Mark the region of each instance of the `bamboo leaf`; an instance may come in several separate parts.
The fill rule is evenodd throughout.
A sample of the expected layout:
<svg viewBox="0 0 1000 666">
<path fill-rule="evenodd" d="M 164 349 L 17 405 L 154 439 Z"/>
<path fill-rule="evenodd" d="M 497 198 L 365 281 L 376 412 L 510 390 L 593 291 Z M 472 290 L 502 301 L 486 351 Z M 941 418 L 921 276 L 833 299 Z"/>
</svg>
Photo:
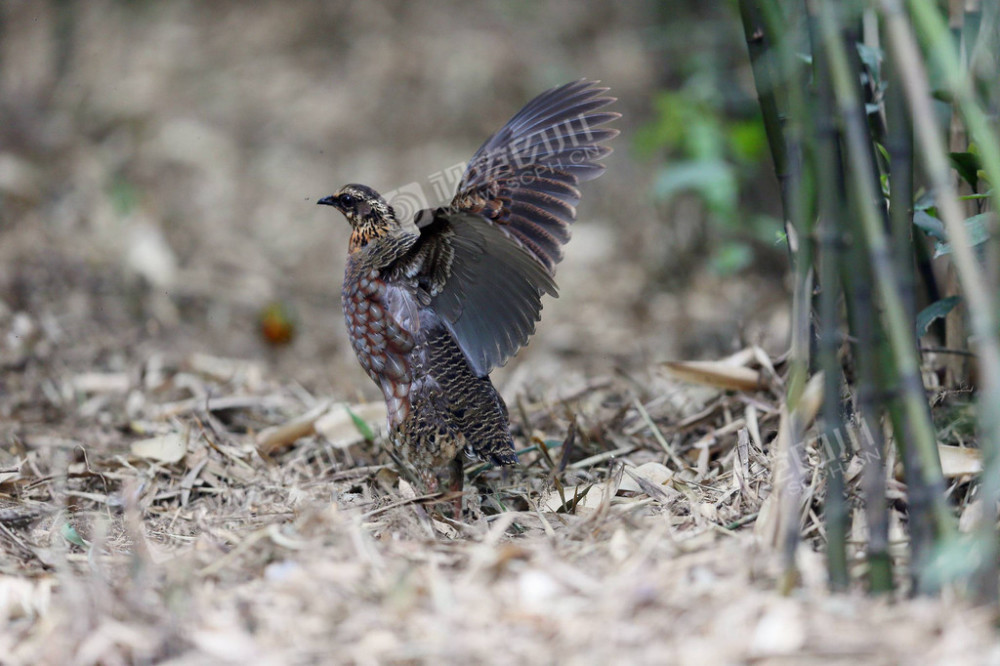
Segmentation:
<svg viewBox="0 0 1000 666">
<path fill-rule="evenodd" d="M 927 191 L 920 195 L 916 200 L 913 205 L 914 210 L 926 211 L 936 206 L 936 194 L 932 191 Z"/>
<path fill-rule="evenodd" d="M 953 152 L 949 154 L 949 158 L 952 165 L 963 179 L 975 190 L 979 180 L 978 172 L 982 169 L 979 158 L 976 154 L 969 152 Z"/>
<path fill-rule="evenodd" d="M 931 215 L 924 210 L 919 209 L 914 211 L 913 220 L 913 224 L 922 230 L 928 235 L 940 241 L 947 241 L 947 234 L 943 222 L 936 217 Z"/>
<path fill-rule="evenodd" d="M 349 406 L 345 406 L 345 409 L 350 417 L 354 425 L 367 442 L 373 442 L 376 436 L 366 421 L 352 411 Z"/>
<path fill-rule="evenodd" d="M 918 337 L 926 335 L 931 324 L 938 319 L 946 317 L 961 301 L 961 297 L 957 296 L 951 296 L 937 301 L 923 309 L 916 317 L 916 329 Z"/>
<path fill-rule="evenodd" d="M 881 62 L 883 58 L 883 50 L 860 42 L 855 45 L 859 56 L 862 62 L 873 76 L 879 72 Z"/>
<path fill-rule="evenodd" d="M 64 523 L 61 528 L 61 536 L 67 541 L 82 548 L 87 548 L 89 544 L 83 539 L 72 525 L 68 523 Z"/>
<path fill-rule="evenodd" d="M 984 213 L 968 218 L 964 221 L 970 244 L 973 248 L 977 248 L 989 240 L 990 236 L 986 225 L 992 217 L 992 213 Z M 952 247 L 950 243 L 946 242 L 938 242 L 935 247 L 934 259 L 946 255 L 952 253 Z"/>
<path fill-rule="evenodd" d="M 882 143 L 876 142 L 874 144 L 879 153 L 883 159 L 887 162 L 891 161 L 891 157 L 888 151 Z"/>
<path fill-rule="evenodd" d="M 729 390 L 742 391 L 751 391 L 765 388 L 765 383 L 760 372 L 750 368 L 735 366 L 719 361 L 689 361 L 687 362 L 664 362 L 662 365 L 670 375 L 677 379 L 697 384 Z"/>
</svg>

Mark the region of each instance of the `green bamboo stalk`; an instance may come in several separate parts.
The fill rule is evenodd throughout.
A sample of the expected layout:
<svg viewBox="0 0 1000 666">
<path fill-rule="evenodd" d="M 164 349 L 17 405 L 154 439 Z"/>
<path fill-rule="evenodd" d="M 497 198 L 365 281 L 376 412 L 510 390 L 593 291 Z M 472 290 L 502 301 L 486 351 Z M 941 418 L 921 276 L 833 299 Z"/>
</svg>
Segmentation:
<svg viewBox="0 0 1000 666">
<path fill-rule="evenodd" d="M 900 375 L 890 341 L 881 322 L 868 284 L 858 286 L 869 309 L 869 318 L 858 324 L 862 337 L 873 346 L 857 344 L 860 373 L 869 386 L 878 386 L 877 396 L 893 396 L 888 406 L 895 441 L 903 461 L 908 490 L 912 564 L 913 590 L 921 588 L 919 576 L 932 553 L 936 523 L 935 507 L 939 508 L 945 491 L 944 480 L 938 474 L 933 484 L 928 483 L 919 451 L 914 445 L 913 427 L 906 414 L 905 392 L 900 393 Z M 877 428 L 878 420 L 862 416 L 871 420 L 865 423 L 868 434 L 862 440 L 862 445 L 867 447 L 867 460 L 872 461 L 868 468 L 866 489 L 871 488 L 874 499 L 873 512 L 879 512 L 879 497 L 884 498 L 885 481 L 883 468 L 879 463 L 883 455 L 881 430 Z M 885 552 L 872 560 L 872 574 L 883 579 L 878 586 L 888 591 L 892 583 L 888 544 L 888 517 L 887 508 L 882 513 L 883 526 L 878 526 L 878 518 L 870 523 L 870 529 L 885 530 Z M 864 193 L 852 187 L 849 198 L 858 240 L 866 237 L 863 221 L 865 214 L 871 210 L 871 200 L 862 198 Z M 863 144 L 864 158 L 869 164 L 871 192 L 880 193 L 879 165 L 885 163 L 877 157 L 873 136 L 868 136 Z M 906 277 L 913 271 L 906 271 L 899 275 L 904 287 L 899 295 L 904 302 L 907 321 L 915 321 L 915 301 L 912 290 L 906 290 Z M 862 87 L 860 77 L 853 77 L 858 92 L 855 117 L 868 118 L 863 102 L 871 101 L 869 87 Z M 863 64 L 855 48 L 845 48 L 850 72 L 860 72 Z M 891 224 L 882 197 L 878 195 L 875 207 L 883 227 L 891 231 Z M 907 240 L 901 245 L 893 245 L 893 267 L 900 257 L 912 251 L 913 243 Z M 852 34 L 849 28 L 844 31 L 846 44 L 855 43 L 860 32 Z M 921 390 L 921 402 L 927 423 L 930 423 L 929 411 Z M 869 284 L 875 283 L 873 271 L 865 270 Z M 881 535 L 877 533 L 875 543 L 878 549 L 883 542 Z M 885 131 L 880 126 L 878 136 L 884 139 Z M 877 403 L 868 405 L 875 408 L 874 415 L 879 413 Z M 854 26 L 857 22 L 847 21 L 846 26 Z M 906 226 L 912 226 L 909 218 Z"/>
<path fill-rule="evenodd" d="M 841 257 L 842 263 L 841 274 L 845 292 L 849 329 L 853 335 L 852 348 L 857 373 L 856 400 L 859 428 L 858 440 L 863 463 L 862 483 L 869 534 L 868 555 L 870 590 L 874 593 L 890 592 L 893 588 L 892 562 L 888 549 L 888 533 L 889 519 L 886 495 L 885 443 L 881 423 L 887 397 L 894 391 L 894 364 L 873 299 L 872 288 L 874 281 L 865 249 L 860 242 L 850 242 Z M 860 204 L 843 191 L 841 196 L 850 202 L 851 233 L 855 239 L 863 236 L 857 221 L 861 216 L 854 213 Z M 891 406 L 892 424 L 902 423 L 896 403 Z M 927 511 L 918 514 L 911 508 L 911 517 L 927 515 Z M 922 477 L 918 476 L 916 483 L 923 484 Z M 932 524 L 930 519 L 923 523 Z"/>
<path fill-rule="evenodd" d="M 858 342 L 854 347 L 859 372 L 858 381 L 859 441 L 863 460 L 862 485 L 868 528 L 868 541 L 867 558 L 869 566 L 869 588 L 875 594 L 892 592 L 893 587 L 892 560 L 889 552 L 889 516 L 886 495 L 885 443 L 881 425 L 884 390 L 880 390 L 880 380 L 876 368 L 881 367 L 880 356 L 886 359 L 891 369 L 891 355 L 879 342 L 881 333 L 866 272 L 853 272 L 855 308 L 859 311 L 855 333 Z M 931 522 L 920 516 L 920 522 L 927 525 Z"/>
<path fill-rule="evenodd" d="M 886 499 L 884 452 L 881 423 L 883 400 L 889 381 L 880 382 L 875 369 L 875 359 L 868 349 L 882 346 L 884 336 L 865 319 L 858 331 L 860 353 L 858 359 L 861 377 L 860 410 L 866 433 L 862 433 L 861 444 L 867 460 L 862 476 L 868 525 L 868 558 L 872 591 L 878 593 L 892 591 L 892 561 L 889 555 L 889 517 Z M 893 265 L 900 282 L 900 288 L 907 321 L 916 321 L 916 283 L 913 247 L 913 128 L 898 74 L 899 64 L 893 56 L 887 55 L 885 64 L 886 78 L 889 82 L 885 100 L 886 126 L 886 149 L 889 154 L 889 212 Z M 905 446 L 911 439 L 905 435 L 905 420 L 899 412 L 898 401 L 894 401 L 892 422 L 897 432 L 896 439 L 910 496 L 911 535 L 910 546 L 913 562 L 926 562 L 933 538 L 929 513 L 931 489 L 925 488 L 920 458 L 912 446 Z M 885 348 L 880 354 L 888 365 L 892 363 L 891 353 Z M 879 382 L 883 391 L 874 388 Z M 911 574 L 919 569 L 912 566 Z"/>
<path fill-rule="evenodd" d="M 979 424 L 986 469 L 996 469 L 1000 447 L 1000 343 L 997 336 L 997 320 L 995 307 L 969 241 L 939 131 L 934 119 L 926 75 L 913 32 L 907 23 L 899 0 L 880 0 L 892 47 L 899 61 L 908 63 L 901 73 L 914 118 L 914 126 L 928 176 L 937 194 L 938 211 L 947 229 L 953 250 L 954 263 L 964 294 L 972 330 L 976 337 L 980 368 Z M 1000 147 L 982 112 L 975 103 L 951 53 L 946 53 L 947 30 L 934 9 L 916 0 L 911 5 L 915 21 L 935 45 L 969 129 L 980 148 L 983 165 L 993 185 L 994 210 L 1000 210 Z M 993 473 L 984 477 L 984 513 L 980 525 L 983 546 L 987 552 L 981 553 L 978 587 L 982 598 L 997 601 L 996 501 L 1000 482 Z"/>
<path fill-rule="evenodd" d="M 920 376 L 914 327 L 906 318 L 906 312 L 900 296 L 899 281 L 892 269 L 886 235 L 880 215 L 881 195 L 872 185 L 874 175 L 868 158 L 869 142 L 864 117 L 858 112 L 859 101 L 844 46 L 840 38 L 839 19 L 830 3 L 821 3 L 823 45 L 829 59 L 834 90 L 845 127 L 851 186 L 857 190 L 860 205 L 859 214 L 875 277 L 884 308 L 886 327 L 901 386 L 905 415 L 923 466 L 927 483 L 932 487 L 941 483 L 942 478 L 935 437 L 927 410 L 926 399 Z M 942 533 L 953 532 L 953 517 L 943 495 L 936 499 L 933 509 L 937 529 Z"/>
<path fill-rule="evenodd" d="M 774 69 L 772 44 L 767 43 L 765 25 L 759 3 L 753 0 L 739 0 L 739 8 L 764 127 L 774 165 L 775 172 L 779 185 L 783 209 L 787 220 L 792 207 L 790 203 L 788 183 L 789 177 L 788 154 L 776 92 L 780 81 Z"/>
<path fill-rule="evenodd" d="M 832 113 L 834 101 L 828 67 L 823 49 L 814 49 L 813 69 L 817 92 L 817 102 L 814 107 L 816 181 L 819 206 L 818 240 L 820 272 L 820 332 L 818 350 L 820 366 L 824 374 L 823 431 L 826 490 L 824 513 L 827 537 L 827 558 L 830 587 L 835 590 L 845 590 L 849 584 L 846 543 L 848 523 L 848 514 L 845 497 L 842 437 L 844 430 L 841 406 L 841 368 L 838 357 L 840 344 L 839 313 L 841 250 L 843 242 L 843 224 L 848 219 L 843 208 L 844 195 L 843 174 L 839 151 L 839 136 Z M 816 31 L 814 7 L 810 11 L 810 32 Z"/>
<path fill-rule="evenodd" d="M 889 519 L 886 495 L 885 443 L 881 423 L 882 415 L 887 407 L 898 443 L 911 440 L 905 433 L 905 423 L 898 399 L 886 404 L 888 396 L 896 392 L 894 360 L 874 301 L 872 288 L 875 282 L 866 250 L 861 242 L 849 242 L 843 260 L 842 277 L 845 287 L 848 321 L 853 337 L 852 347 L 858 375 L 856 398 L 859 427 L 859 442 L 863 463 L 862 482 L 869 533 L 868 556 L 870 590 L 874 593 L 890 592 L 893 588 L 892 560 L 888 548 L 888 533 Z M 910 517 L 912 530 L 921 525 L 933 525 L 933 520 L 928 518 L 931 492 L 923 492 L 923 479 L 918 465 L 905 467 L 911 495 Z M 863 237 L 857 211 L 862 204 L 856 200 L 855 192 L 851 190 L 843 194 L 850 205 L 851 232 L 856 240 Z M 922 500 L 914 503 L 913 495 Z"/>
<path fill-rule="evenodd" d="M 886 140 L 886 146 L 890 162 L 890 185 L 889 208 L 893 261 L 896 273 L 900 278 L 901 293 L 908 320 L 916 321 L 916 292 L 912 229 L 914 192 L 913 137 L 912 123 L 899 77 L 900 64 L 892 54 L 887 54 L 886 61 L 887 77 L 889 84 L 885 98 L 885 106 L 888 130 Z"/>
<path fill-rule="evenodd" d="M 800 26 L 797 14 L 784 14 L 775 0 L 766 0 L 761 4 L 767 32 L 781 66 L 788 110 L 787 137 L 789 164 L 790 242 L 794 255 L 795 278 L 792 303 L 793 324 L 786 395 L 789 423 L 788 477 L 783 488 L 783 510 L 782 553 L 785 575 L 780 587 L 788 593 L 797 577 L 795 555 L 800 539 L 801 498 L 805 466 L 803 434 L 804 424 L 800 423 L 798 406 L 808 380 L 810 365 L 810 353 L 813 280 L 813 247 L 812 236 L 814 221 L 812 195 L 813 181 L 804 171 L 804 123 L 809 114 L 805 93 L 805 71 L 795 49 L 796 31 L 788 26 Z"/>
<path fill-rule="evenodd" d="M 969 59 L 970 69 L 974 78 L 973 85 L 976 93 L 992 124 L 996 128 L 998 114 L 1000 114 L 1000 86 L 995 85 L 998 72 L 998 58 L 1000 58 L 1000 0 L 985 0 L 981 5 L 982 17 L 980 23 L 980 31 Z"/>
<path fill-rule="evenodd" d="M 769 132 L 781 129 L 781 138 L 768 136 L 782 191 L 786 230 L 794 263 L 795 278 L 792 301 L 792 327 L 786 395 L 791 440 L 788 452 L 788 477 L 780 480 L 783 520 L 780 537 L 785 573 L 781 588 L 789 591 L 796 579 L 795 554 L 800 538 L 801 490 L 804 473 L 803 428 L 798 421 L 797 407 L 807 382 L 810 363 L 810 324 L 812 285 L 812 181 L 804 171 L 803 146 L 803 122 L 808 116 L 803 67 L 795 48 L 796 31 L 787 27 L 798 25 L 795 15 L 786 15 L 775 0 L 741 0 L 740 7 L 751 55 L 762 45 L 770 45 L 770 54 L 776 66 L 774 70 L 754 69 L 759 95 L 764 94 L 763 115 Z M 782 104 L 787 112 L 782 116 L 779 110 Z"/>
</svg>

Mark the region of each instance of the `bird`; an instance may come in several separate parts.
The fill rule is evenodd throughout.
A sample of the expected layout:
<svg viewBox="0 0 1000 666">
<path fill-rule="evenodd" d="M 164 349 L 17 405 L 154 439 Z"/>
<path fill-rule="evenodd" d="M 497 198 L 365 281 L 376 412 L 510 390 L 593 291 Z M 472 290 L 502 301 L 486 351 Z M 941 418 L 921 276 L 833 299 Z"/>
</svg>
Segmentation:
<svg viewBox="0 0 1000 666">
<path fill-rule="evenodd" d="M 612 149 L 604 144 L 620 132 L 605 125 L 622 116 L 605 108 L 617 101 L 598 81 L 582 79 L 540 93 L 483 143 L 468 162 L 450 204 L 401 215 L 378 192 L 365 185 L 350 183 L 316 202 L 339 209 L 351 227 L 341 299 L 349 340 L 363 369 L 383 393 L 387 410 L 390 452 L 413 471 L 429 492 L 438 492 L 444 467 L 460 513 L 464 476 L 463 455 L 504 467 L 518 463 L 506 404 L 488 376 L 493 369 L 506 363 L 528 340 L 539 321 L 543 295 L 558 296 L 554 277 L 581 198 L 579 185 L 604 173 L 601 161 Z"/>
</svg>

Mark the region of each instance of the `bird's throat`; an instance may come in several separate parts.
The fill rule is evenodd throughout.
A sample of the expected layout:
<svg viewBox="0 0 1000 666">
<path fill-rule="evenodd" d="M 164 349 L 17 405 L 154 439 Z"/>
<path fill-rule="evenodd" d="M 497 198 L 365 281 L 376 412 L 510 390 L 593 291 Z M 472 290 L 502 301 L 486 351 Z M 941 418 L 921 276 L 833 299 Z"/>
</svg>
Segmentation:
<svg viewBox="0 0 1000 666">
<path fill-rule="evenodd" d="M 349 250 L 351 253 L 364 249 L 368 244 L 374 240 L 388 236 L 388 230 L 384 225 L 364 224 L 353 229 L 349 243 Z"/>
</svg>

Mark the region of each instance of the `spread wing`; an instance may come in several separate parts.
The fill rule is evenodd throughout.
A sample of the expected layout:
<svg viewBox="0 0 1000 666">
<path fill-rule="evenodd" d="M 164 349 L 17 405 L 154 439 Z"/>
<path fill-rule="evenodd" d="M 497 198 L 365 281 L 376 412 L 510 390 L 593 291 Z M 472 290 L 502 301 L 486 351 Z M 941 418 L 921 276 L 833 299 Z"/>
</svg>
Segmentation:
<svg viewBox="0 0 1000 666">
<path fill-rule="evenodd" d="M 604 94 L 609 90 L 594 82 L 579 80 L 545 92 L 530 102 L 481 146 L 468 164 L 452 204 L 453 209 L 479 214 L 500 227 L 504 234 L 523 247 L 551 272 L 562 257 L 562 247 L 569 239 L 569 226 L 576 216 L 575 207 L 580 200 L 579 183 L 598 177 L 606 168 L 598 161 L 611 152 L 610 148 L 599 144 L 616 136 L 619 131 L 601 126 L 620 117 L 618 113 L 599 110 L 617 100 Z"/>
<path fill-rule="evenodd" d="M 580 196 L 578 184 L 601 175 L 605 167 L 597 162 L 612 150 L 598 144 L 619 134 L 617 130 L 599 127 L 621 116 L 617 113 L 596 111 L 616 101 L 594 82 L 582 80 L 547 91 L 530 102 L 480 148 L 469 163 L 450 207 L 420 212 L 415 221 L 422 235 L 403 270 L 430 294 L 432 307 L 449 327 L 477 375 L 484 376 L 507 361 L 530 337 L 541 312 L 541 296 L 546 293 L 556 295 L 554 268 L 562 257 L 562 245 L 568 241 Z"/>
</svg>

